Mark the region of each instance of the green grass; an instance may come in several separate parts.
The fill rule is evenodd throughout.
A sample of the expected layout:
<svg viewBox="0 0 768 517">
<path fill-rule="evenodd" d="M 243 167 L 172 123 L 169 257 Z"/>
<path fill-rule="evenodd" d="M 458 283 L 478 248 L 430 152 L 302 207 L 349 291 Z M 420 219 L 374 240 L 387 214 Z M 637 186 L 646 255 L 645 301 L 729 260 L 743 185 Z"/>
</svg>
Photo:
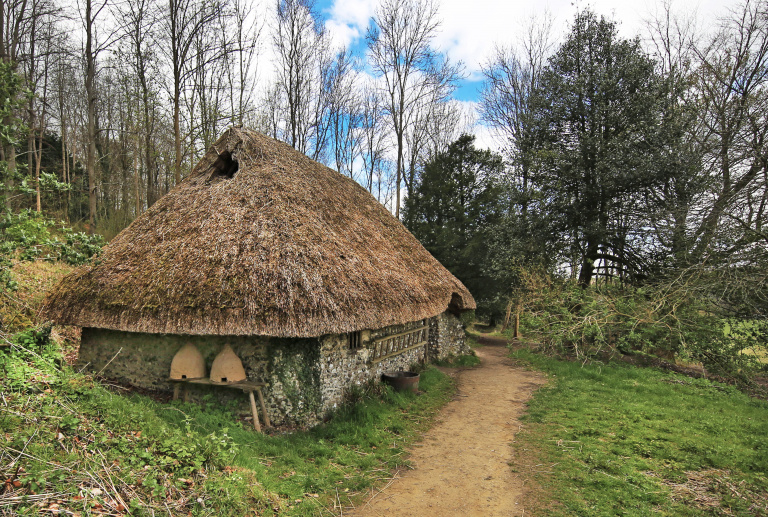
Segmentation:
<svg viewBox="0 0 768 517">
<path fill-rule="evenodd" d="M 421 373 L 420 388 L 424 394 L 398 393 L 374 384 L 353 394 L 356 403 L 342 408 L 329 422 L 307 431 L 270 435 L 255 433 L 250 427 L 235 420 L 229 410 L 211 401 L 200 405 L 177 401 L 166 405 L 137 394 L 122 395 L 109 391 L 88 377 L 55 366 L 61 361 L 52 345 L 35 345 L 31 339 L 23 343 L 26 349 L 0 349 L 0 372 L 5 376 L 0 405 L 0 515 L 36 515 L 56 508 L 87 515 L 101 511 L 119 512 L 123 506 L 135 515 L 283 515 L 320 515 L 336 503 L 347 504 L 406 462 L 403 449 L 426 429 L 437 409 L 451 398 L 454 388 L 451 380 L 433 367 Z"/>
<path fill-rule="evenodd" d="M 553 503 L 541 514 L 594 516 L 623 515 L 768 515 L 768 403 L 751 398 L 732 387 L 650 369 L 619 365 L 589 365 L 552 359 L 519 350 L 514 356 L 551 374 L 550 384 L 535 394 L 525 418 L 525 429 L 517 435 L 515 445 L 522 459 L 534 449 L 537 467 L 514 466 L 520 472 L 540 472 L 534 475 Z"/>
<path fill-rule="evenodd" d="M 452 355 L 440 360 L 434 362 L 435 366 L 454 368 L 479 366 L 480 360 L 473 351 L 472 353 L 460 355 L 456 356 Z M 475 346 L 470 345 L 472 349 Z"/>
</svg>

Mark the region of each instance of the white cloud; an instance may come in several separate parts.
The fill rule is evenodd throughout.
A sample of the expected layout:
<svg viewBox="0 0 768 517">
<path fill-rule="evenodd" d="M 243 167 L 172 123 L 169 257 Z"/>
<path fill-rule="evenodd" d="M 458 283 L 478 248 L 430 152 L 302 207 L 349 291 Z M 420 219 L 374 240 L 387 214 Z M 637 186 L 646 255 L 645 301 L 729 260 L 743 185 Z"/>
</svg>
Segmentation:
<svg viewBox="0 0 768 517">
<path fill-rule="evenodd" d="M 378 4 L 378 0 L 335 0 L 332 4 L 324 13 L 328 18 L 325 25 L 331 36 L 334 46 L 347 46 L 364 37 L 368 26 Z"/>
<path fill-rule="evenodd" d="M 331 43 L 334 48 L 344 48 L 349 47 L 351 43 L 361 37 L 361 32 L 358 27 L 339 22 L 333 19 L 329 19 L 325 24 L 325 27 L 329 34 L 331 39 Z"/>
<path fill-rule="evenodd" d="M 577 10 L 587 5 L 569 0 L 556 0 L 523 2 L 510 0 L 441 0 L 439 13 L 442 20 L 441 32 L 436 39 L 437 46 L 449 55 L 452 60 L 462 60 L 472 79 L 477 79 L 480 67 L 490 54 L 496 44 L 505 46 L 519 41 L 532 17 L 541 18 L 547 10 L 553 17 L 553 35 L 560 38 L 565 34 Z M 631 38 L 644 32 L 644 21 L 660 8 L 661 2 L 657 0 L 643 0 L 636 2 L 609 0 L 591 0 L 588 5 L 593 11 L 617 21 L 620 35 L 625 38 Z M 673 2 L 673 9 L 684 14 L 695 12 L 707 23 L 726 13 L 726 7 L 736 5 L 737 0 L 678 0 Z"/>
<path fill-rule="evenodd" d="M 480 66 L 488 57 L 496 44 L 508 45 L 519 40 L 532 17 L 541 17 L 546 10 L 554 16 L 553 32 L 556 37 L 561 37 L 566 31 L 577 9 L 588 5 L 570 0 L 519 1 L 511 0 L 438 0 L 441 29 L 435 40 L 436 46 L 448 54 L 453 61 L 463 61 L 471 79 L 478 79 Z M 378 4 L 378 0 L 332 0 L 331 6 L 323 13 L 328 17 L 326 24 L 336 44 L 352 44 L 362 39 Z M 642 0 L 634 2 L 623 0 L 591 0 L 588 6 L 598 13 L 618 21 L 620 34 L 627 39 L 644 33 L 644 20 L 661 6 L 661 0 Z M 698 12 L 700 17 L 708 22 L 725 13 L 728 6 L 736 5 L 738 0 L 675 0 L 672 8 L 682 13 Z"/>
<path fill-rule="evenodd" d="M 370 18 L 372 17 L 378 4 L 378 0 L 335 0 L 329 10 L 330 18 L 339 22 L 364 29 L 368 26 Z"/>
</svg>

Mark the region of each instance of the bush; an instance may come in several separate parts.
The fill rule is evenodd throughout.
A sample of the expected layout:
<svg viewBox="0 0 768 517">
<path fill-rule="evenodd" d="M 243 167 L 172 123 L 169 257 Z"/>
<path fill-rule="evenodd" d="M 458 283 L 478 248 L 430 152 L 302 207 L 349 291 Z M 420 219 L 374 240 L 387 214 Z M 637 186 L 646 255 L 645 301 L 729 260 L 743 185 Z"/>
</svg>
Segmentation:
<svg viewBox="0 0 768 517">
<path fill-rule="evenodd" d="M 53 261 L 61 261 L 71 265 L 81 265 L 100 253 L 101 249 L 105 243 L 102 237 L 98 235 L 90 235 L 80 232 L 76 232 L 62 224 L 57 226 L 55 222 L 32 210 L 23 210 L 17 214 L 6 212 L 0 219 L 0 235 L 3 241 L 0 247 L 0 254 L 6 258 L 15 257 L 21 260 L 28 260 L 43 259 Z"/>
<path fill-rule="evenodd" d="M 698 296 L 684 284 L 666 283 L 637 287 L 614 284 L 597 285 L 587 289 L 580 288 L 575 282 L 546 277 L 539 284 L 543 287 L 536 293 L 530 294 L 523 304 L 520 323 L 523 334 L 532 334 L 538 338 L 542 347 L 552 353 L 570 355 L 582 360 L 615 354 L 646 353 L 670 359 L 676 356 L 702 363 L 711 373 L 746 378 L 760 367 L 759 354 L 744 352 L 765 349 L 768 333 L 768 325 L 741 319 L 727 318 L 710 299 Z"/>
</svg>

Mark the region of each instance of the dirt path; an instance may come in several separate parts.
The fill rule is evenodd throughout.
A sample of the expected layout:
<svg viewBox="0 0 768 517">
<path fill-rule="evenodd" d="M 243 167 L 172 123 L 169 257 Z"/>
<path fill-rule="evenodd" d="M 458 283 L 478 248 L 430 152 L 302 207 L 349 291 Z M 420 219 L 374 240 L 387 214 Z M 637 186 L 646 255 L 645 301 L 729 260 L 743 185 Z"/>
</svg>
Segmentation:
<svg viewBox="0 0 768 517">
<path fill-rule="evenodd" d="M 523 489 L 522 482 L 508 467 L 513 458 L 510 445 L 520 425 L 518 419 L 524 404 L 535 390 L 545 382 L 544 375 L 514 367 L 507 357 L 508 350 L 502 340 L 480 339 L 486 346 L 475 350 L 482 363 L 479 367 L 458 371 L 458 395 L 442 411 L 435 426 L 427 432 L 422 443 L 413 448 L 410 455 L 414 469 L 403 472 L 381 491 L 373 495 L 369 501 L 346 515 L 360 517 L 397 515 L 426 517 L 435 516 L 515 516 L 524 514 L 521 498 Z"/>
</svg>

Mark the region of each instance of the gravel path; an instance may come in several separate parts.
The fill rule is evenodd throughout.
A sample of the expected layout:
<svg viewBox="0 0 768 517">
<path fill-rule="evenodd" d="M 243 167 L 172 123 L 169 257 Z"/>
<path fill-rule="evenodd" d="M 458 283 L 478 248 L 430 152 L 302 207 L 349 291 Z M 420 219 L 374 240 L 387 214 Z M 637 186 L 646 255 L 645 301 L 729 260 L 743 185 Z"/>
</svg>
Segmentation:
<svg viewBox="0 0 768 517">
<path fill-rule="evenodd" d="M 482 337 L 480 342 L 488 345 L 475 349 L 482 365 L 457 371 L 458 395 L 442 411 L 435 424 L 425 435 L 423 441 L 410 450 L 413 469 L 402 472 L 387 486 L 353 511 L 343 514 L 359 517 L 382 516 L 484 516 L 517 516 L 525 513 L 521 500 L 523 483 L 511 470 L 512 453 L 510 445 L 520 426 L 518 419 L 532 393 L 546 381 L 542 374 L 515 367 L 510 360 L 503 340 Z"/>
</svg>

